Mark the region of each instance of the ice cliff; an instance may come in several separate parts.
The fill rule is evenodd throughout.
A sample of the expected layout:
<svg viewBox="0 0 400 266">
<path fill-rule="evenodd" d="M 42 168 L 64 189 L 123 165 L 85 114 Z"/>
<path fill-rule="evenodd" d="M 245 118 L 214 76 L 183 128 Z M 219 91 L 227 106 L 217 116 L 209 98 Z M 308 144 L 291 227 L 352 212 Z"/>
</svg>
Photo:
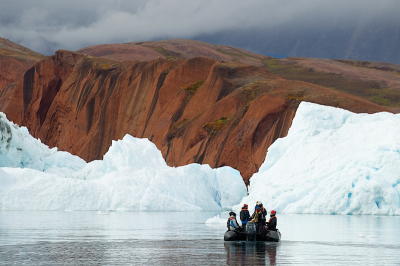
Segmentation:
<svg viewBox="0 0 400 266">
<path fill-rule="evenodd" d="M 260 199 L 268 211 L 275 209 L 278 213 L 352 214 L 400 215 L 400 114 L 383 113 L 369 114 L 357 114 L 341 109 L 304 102 L 299 107 L 287 137 L 279 139 L 269 148 L 266 158 L 258 173 L 251 177 L 248 196 L 239 172 L 229 167 L 212 169 L 207 165 L 193 164 L 175 168 L 167 166 L 160 152 L 155 145 L 146 139 L 139 139 L 126 135 L 122 140 L 114 141 L 102 160 L 88 163 L 76 156 L 50 148 L 30 136 L 26 128 L 17 126 L 7 120 L 4 114 L 0 115 L 0 210 L 100 210 L 187 211 L 226 210 L 232 208 L 238 211 L 244 202 L 252 206 Z"/>
<path fill-rule="evenodd" d="M 228 209 L 239 202 L 246 193 L 246 189 L 239 172 L 229 167 L 224 167 L 217 169 L 212 169 L 207 165 L 193 164 L 175 168 L 167 166 L 160 152 L 155 145 L 146 139 L 139 139 L 126 135 L 122 140 L 114 141 L 102 160 L 87 163 L 78 157 L 65 152 L 59 152 L 56 148 L 50 149 L 38 140 L 29 135 L 28 130 L 24 127 L 20 127 L 7 120 L 1 112 L 0 117 L 0 210 L 88 210 L 163 211 L 203 211 Z"/>
<path fill-rule="evenodd" d="M 342 109 L 302 102 L 298 109 L 287 137 L 279 139 L 270 146 L 265 160 L 258 173 L 254 174 L 250 180 L 249 195 L 242 200 L 241 204 L 246 203 L 253 206 L 257 200 L 261 200 L 268 210 L 274 209 L 279 213 L 352 214 L 400 215 L 400 114 L 383 113 L 367 114 L 356 114 Z M 237 205 L 234 209 L 238 210 L 241 205 Z"/>
</svg>

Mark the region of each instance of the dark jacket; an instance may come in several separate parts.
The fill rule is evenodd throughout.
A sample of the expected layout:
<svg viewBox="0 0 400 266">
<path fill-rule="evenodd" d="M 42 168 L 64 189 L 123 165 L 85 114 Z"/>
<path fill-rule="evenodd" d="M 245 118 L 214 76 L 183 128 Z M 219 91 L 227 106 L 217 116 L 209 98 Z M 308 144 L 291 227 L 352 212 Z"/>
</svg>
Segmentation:
<svg viewBox="0 0 400 266">
<path fill-rule="evenodd" d="M 265 208 L 263 207 L 261 207 L 261 210 L 265 218 L 266 216 L 267 218 L 267 212 Z"/>
<path fill-rule="evenodd" d="M 263 225 L 265 224 L 266 220 L 266 213 L 267 213 L 264 207 L 261 208 L 257 206 L 256 206 L 255 210 L 251 217 L 251 219 L 254 219 L 255 215 L 258 209 L 259 213 L 259 222 L 257 223 L 263 223 Z"/>
<path fill-rule="evenodd" d="M 276 216 L 272 216 L 267 223 L 267 230 L 271 230 L 276 231 L 277 221 L 277 220 Z"/>
<path fill-rule="evenodd" d="M 257 207 L 255 211 L 251 217 L 251 219 L 255 222 L 257 234 L 261 234 L 263 232 L 265 223 L 265 219 L 264 214 L 262 210 L 262 209 Z M 255 218 L 257 214 L 258 221 L 256 223 Z"/>
<path fill-rule="evenodd" d="M 242 208 L 241 212 L 240 213 L 240 219 L 242 223 L 243 224 L 247 224 L 247 223 L 250 219 L 250 214 L 247 208 Z"/>
</svg>

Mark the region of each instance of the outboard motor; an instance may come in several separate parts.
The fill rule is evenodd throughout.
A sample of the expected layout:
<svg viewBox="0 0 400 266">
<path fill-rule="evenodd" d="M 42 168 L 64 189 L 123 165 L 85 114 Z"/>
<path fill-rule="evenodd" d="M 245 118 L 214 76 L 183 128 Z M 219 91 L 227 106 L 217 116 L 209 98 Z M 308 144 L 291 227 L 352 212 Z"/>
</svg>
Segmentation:
<svg viewBox="0 0 400 266">
<path fill-rule="evenodd" d="M 253 221 L 249 221 L 246 225 L 246 240 L 249 241 L 255 241 L 256 239 L 256 226 L 254 222 Z"/>
</svg>

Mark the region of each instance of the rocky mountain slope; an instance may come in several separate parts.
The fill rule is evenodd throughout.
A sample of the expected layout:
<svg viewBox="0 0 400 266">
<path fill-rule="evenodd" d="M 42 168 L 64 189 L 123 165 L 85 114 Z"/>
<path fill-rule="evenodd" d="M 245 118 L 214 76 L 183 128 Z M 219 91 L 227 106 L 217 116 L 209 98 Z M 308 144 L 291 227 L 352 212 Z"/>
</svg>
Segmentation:
<svg viewBox="0 0 400 266">
<path fill-rule="evenodd" d="M 0 107 L 10 97 L 10 93 L 15 86 L 16 81 L 21 78 L 27 70 L 31 67 L 38 61 L 44 58 L 44 56 L 40 54 L 30 50 L 27 48 L 12 42 L 4 38 L 0 38 L 0 98 L 2 99 L 0 102 Z"/>
<path fill-rule="evenodd" d="M 292 80 L 299 80 L 362 97 L 379 105 L 390 108 L 396 112 L 400 111 L 400 66 L 388 63 L 347 60 L 334 60 L 292 57 L 288 58 L 274 58 L 253 53 L 242 49 L 218 45 L 214 45 L 198 41 L 174 39 L 161 41 L 119 44 L 99 45 L 83 48 L 79 52 L 98 57 L 102 57 L 121 61 L 140 60 L 146 61 L 161 58 L 192 58 L 196 56 L 202 56 L 226 62 L 237 62 L 260 67 L 282 78 Z"/>
<path fill-rule="evenodd" d="M 215 45 L 194 40 L 178 39 L 174 39 L 172 40 L 166 40 L 147 42 L 137 42 L 118 44 L 110 44 L 98 45 L 82 48 L 76 52 L 86 54 L 93 56 L 106 58 L 121 61 L 130 61 L 134 60 L 147 61 L 160 58 L 184 58 L 189 59 L 194 57 L 201 56 L 227 62 L 236 62 L 261 67 L 265 66 L 263 60 L 271 57 L 253 53 L 243 49 L 220 45 Z"/>
<path fill-rule="evenodd" d="M 31 134 L 48 144 L 78 155 L 88 161 L 102 158 L 114 139 L 120 139 L 128 133 L 136 137 L 147 137 L 157 145 L 169 165 L 176 166 L 195 162 L 208 164 L 213 167 L 228 165 L 238 169 L 246 182 L 261 164 L 271 143 L 278 138 L 286 135 L 299 103 L 305 101 L 340 107 L 355 112 L 366 112 L 391 111 L 386 108 L 359 97 L 303 81 L 285 79 L 256 66 L 240 63 L 248 54 L 233 56 L 231 62 L 206 57 L 180 58 L 169 55 L 149 61 L 120 61 L 89 56 L 90 51 L 86 50 L 86 55 L 67 51 L 59 51 L 54 55 L 43 60 L 27 71 L 14 90 L 11 99 L 0 108 L 6 113 L 8 118 L 18 124 L 27 126 Z M 265 65 L 268 58 L 253 56 Z"/>
</svg>

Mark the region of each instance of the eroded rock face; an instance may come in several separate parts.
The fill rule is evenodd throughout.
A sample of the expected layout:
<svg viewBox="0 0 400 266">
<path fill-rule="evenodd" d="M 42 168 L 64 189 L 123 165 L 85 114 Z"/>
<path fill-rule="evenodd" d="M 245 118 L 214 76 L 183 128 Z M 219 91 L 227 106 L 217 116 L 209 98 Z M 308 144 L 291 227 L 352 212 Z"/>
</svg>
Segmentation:
<svg viewBox="0 0 400 266">
<path fill-rule="evenodd" d="M 363 99 L 304 82 L 284 80 L 260 68 L 236 63 L 227 63 L 202 57 L 197 57 L 190 59 L 164 59 L 160 58 L 146 62 L 118 62 L 103 58 L 96 58 L 67 51 L 59 51 L 53 56 L 45 59 L 26 72 L 9 101 L 2 109 L 7 114 L 8 118 L 18 124 L 27 126 L 33 136 L 39 138 L 49 146 L 56 146 L 79 156 L 88 161 L 101 158 L 108 149 L 112 140 L 120 139 L 128 133 L 135 137 L 148 138 L 157 145 L 169 165 L 177 166 L 195 162 L 209 165 L 213 167 L 228 165 L 238 169 L 246 182 L 258 169 L 264 160 L 269 146 L 278 138 L 286 135 L 299 103 L 303 100 L 340 107 L 356 112 L 374 112 L 388 110 Z"/>
<path fill-rule="evenodd" d="M 44 56 L 32 51 L 27 48 L 12 42 L 4 38 L 0 38 L 0 108 L 2 108 L 9 100 L 11 96 L 16 85 L 17 80 L 21 78 L 28 69 L 32 67 L 35 63 L 44 58 Z"/>
</svg>

